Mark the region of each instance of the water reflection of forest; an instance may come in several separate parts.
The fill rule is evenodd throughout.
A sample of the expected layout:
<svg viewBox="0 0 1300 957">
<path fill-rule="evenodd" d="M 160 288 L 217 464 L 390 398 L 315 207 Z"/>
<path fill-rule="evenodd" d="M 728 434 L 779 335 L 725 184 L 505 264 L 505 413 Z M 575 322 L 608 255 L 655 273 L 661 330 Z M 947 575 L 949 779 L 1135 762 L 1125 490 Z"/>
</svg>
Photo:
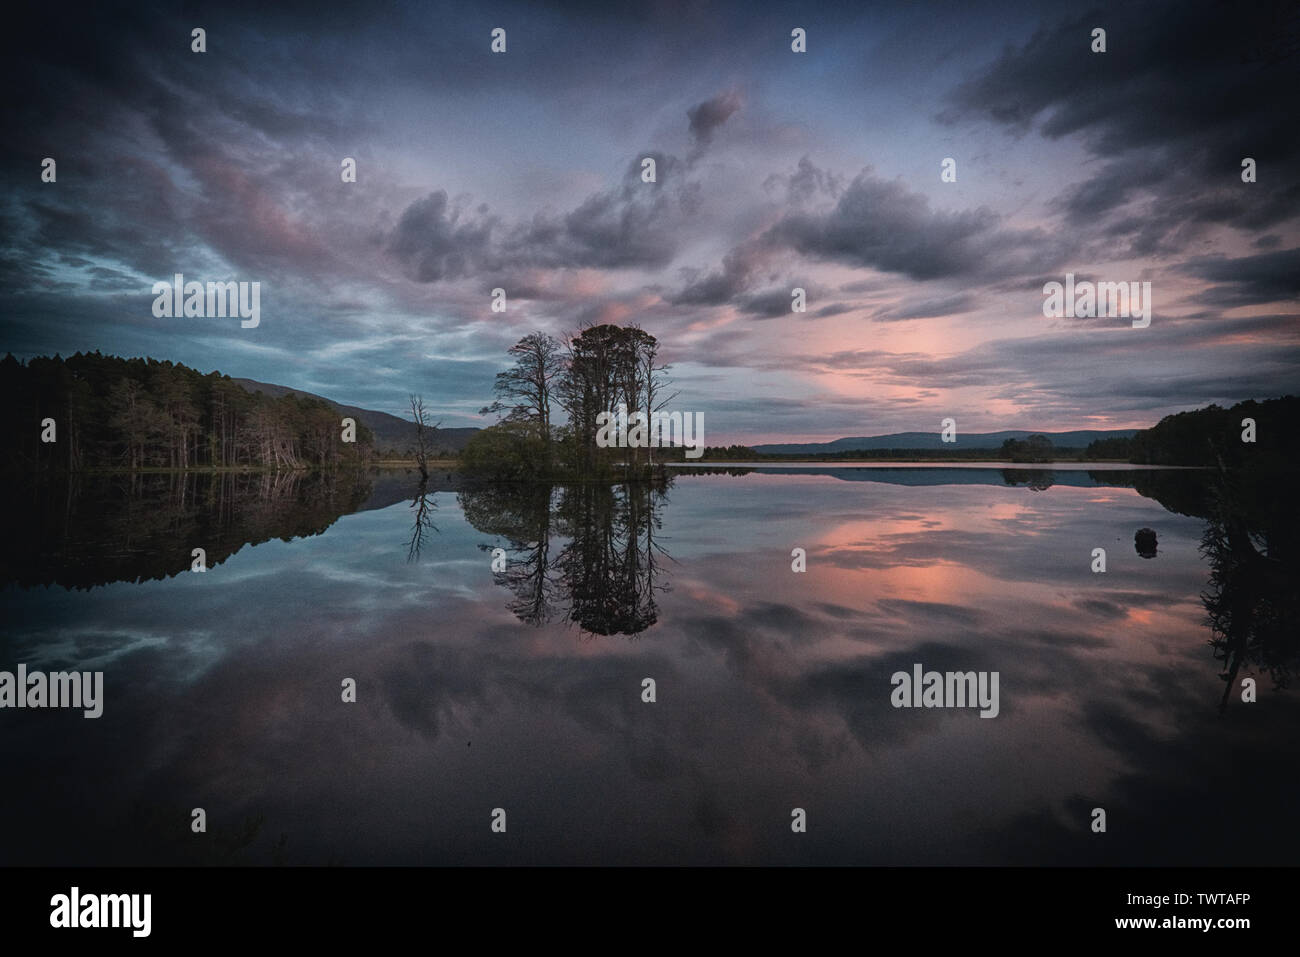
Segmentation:
<svg viewBox="0 0 1300 957">
<path fill-rule="evenodd" d="M 413 526 L 406 548 L 411 559 L 436 535 L 434 492 L 455 490 L 468 523 L 496 541 L 480 548 L 504 547 L 505 569 L 492 572 L 496 583 L 509 592 L 508 607 L 521 621 L 535 625 L 564 619 L 588 634 L 633 636 L 648 630 L 658 619 L 657 594 L 667 587 L 661 530 L 671 482 L 561 486 L 525 483 L 465 487 L 454 475 L 438 475 L 420 489 L 404 474 L 354 470 L 273 472 L 69 474 L 36 482 L 5 482 L 7 504 L 0 536 L 0 585 L 88 588 L 113 582 L 161 579 L 189 571 L 195 545 L 205 548 L 207 567 L 216 566 L 247 544 L 321 534 L 342 515 L 410 501 Z M 1091 471 L 1088 484 L 1130 487 L 1173 512 L 1205 520 L 1201 550 L 1208 563 L 1208 579 L 1202 595 L 1214 658 L 1222 663 L 1225 708 L 1247 674 L 1266 676 L 1278 689 L 1291 683 L 1300 657 L 1299 521 L 1272 472 Z M 1056 478 L 1050 470 L 990 470 L 981 482 L 1048 489 Z M 952 479 L 936 470 L 933 485 Z M 749 469 L 705 469 L 743 475 Z"/>
<path fill-rule="evenodd" d="M 206 567 L 216 566 L 247 544 L 320 534 L 341 516 L 359 509 L 372 493 L 371 477 L 354 469 L 329 471 L 116 473 L 109 474 L 67 473 L 29 482 L 6 481 L 2 490 L 10 506 L 5 513 L 0 559 L 0 584 L 55 585 L 84 590 L 117 581 L 134 582 L 166 578 L 191 570 L 193 547 L 204 548 Z"/>
</svg>

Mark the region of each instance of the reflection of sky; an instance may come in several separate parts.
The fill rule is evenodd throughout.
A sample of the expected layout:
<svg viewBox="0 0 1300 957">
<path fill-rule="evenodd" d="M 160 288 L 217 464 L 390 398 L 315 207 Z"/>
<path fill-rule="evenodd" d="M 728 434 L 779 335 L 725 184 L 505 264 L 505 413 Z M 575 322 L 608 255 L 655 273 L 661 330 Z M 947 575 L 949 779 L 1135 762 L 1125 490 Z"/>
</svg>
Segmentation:
<svg viewBox="0 0 1300 957">
<path fill-rule="evenodd" d="M 98 722 L 53 712 L 3 713 L 7 779 L 0 819 L 29 822 L 1 844 L 4 858 L 52 863 L 144 858 L 187 843 L 132 824 L 139 806 L 173 809 L 206 808 L 214 836 L 236 830 L 249 813 L 267 820 L 247 859 L 263 863 L 282 832 L 290 862 L 404 863 L 469 862 L 1197 862 L 1293 859 L 1296 847 L 1274 833 L 1270 802 L 1282 801 L 1275 772 L 1297 704 L 1261 681 L 1261 703 L 1215 711 L 1221 687 L 1200 620 L 1199 521 L 1174 514 L 1126 489 L 941 486 L 914 488 L 810 476 L 682 477 L 671 491 L 658 540 L 668 549 L 658 623 L 636 639 L 587 637 L 558 624 L 535 630 L 514 620 L 481 545 L 503 544 L 467 525 L 451 494 L 441 494 L 421 559 L 407 564 L 408 504 L 343 517 L 322 535 L 246 548 L 207 574 L 74 592 L 46 589 L 2 592 L 8 630 L 0 665 L 104 667 L 106 708 Z M 998 670 L 1001 716 L 891 708 L 889 676 L 918 662 L 933 670 Z M 1255 809 L 1230 844 L 1206 842 L 1202 813 L 1250 794 Z M 1159 531 L 1160 557 L 1148 562 L 1134 553 L 1132 532 L 1145 524 Z M 1106 806 L 1112 832 L 1092 836 L 1087 812 Z M 500 805 L 510 816 L 507 836 L 489 833 L 489 812 Z M 790 808 L 809 810 L 808 834 L 789 833 Z M 341 678 L 357 678 L 359 703 L 340 703 Z M 658 704 L 640 703 L 641 678 L 657 678 Z M 1091 548 L 1107 548 L 1108 573 L 1090 573 Z M 808 549 L 808 573 L 790 572 L 790 550 Z"/>
</svg>

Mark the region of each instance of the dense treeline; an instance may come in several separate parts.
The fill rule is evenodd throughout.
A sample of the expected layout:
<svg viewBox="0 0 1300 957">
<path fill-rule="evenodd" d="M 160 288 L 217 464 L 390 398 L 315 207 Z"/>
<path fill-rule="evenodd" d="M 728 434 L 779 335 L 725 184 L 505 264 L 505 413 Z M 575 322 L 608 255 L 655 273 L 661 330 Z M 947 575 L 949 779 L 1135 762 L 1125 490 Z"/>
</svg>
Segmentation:
<svg viewBox="0 0 1300 957">
<path fill-rule="evenodd" d="M 128 359 L 94 353 L 19 361 L 9 354 L 0 363 L 0 395 L 9 413 L 3 419 L 6 464 L 10 469 L 55 468 L 77 471 L 85 469 L 306 468 L 368 462 L 374 448 L 370 431 L 357 421 L 355 443 L 343 442 L 341 416 L 324 401 L 291 395 L 278 398 L 248 391 L 217 371 L 206 375 L 178 363 L 139 358 Z M 54 442 L 43 441 L 46 418 L 54 421 Z"/>
<path fill-rule="evenodd" d="M 1300 412 L 1300 397 L 1287 396 L 1263 401 L 1247 400 L 1226 409 L 1216 405 L 1163 417 L 1157 425 L 1139 432 L 1130 439 L 1107 439 L 1092 442 L 1085 453 L 1091 458 L 1125 457 L 1134 464 L 1271 468 L 1294 467 L 1295 456 L 1291 428 Z M 1253 420 L 1253 441 L 1245 441 L 1242 434 L 1247 434 L 1246 418 Z"/>
<path fill-rule="evenodd" d="M 1133 453 L 1133 439 L 1129 437 L 1115 437 L 1095 440 L 1088 445 L 1085 451 L 1086 458 L 1093 460 L 1129 460 Z"/>
<path fill-rule="evenodd" d="M 732 444 L 724 447 L 718 447 L 706 446 L 701 459 L 713 461 L 748 461 L 760 459 L 762 456 L 749 446 Z M 681 455 L 680 460 L 685 460 L 685 456 Z"/>
</svg>

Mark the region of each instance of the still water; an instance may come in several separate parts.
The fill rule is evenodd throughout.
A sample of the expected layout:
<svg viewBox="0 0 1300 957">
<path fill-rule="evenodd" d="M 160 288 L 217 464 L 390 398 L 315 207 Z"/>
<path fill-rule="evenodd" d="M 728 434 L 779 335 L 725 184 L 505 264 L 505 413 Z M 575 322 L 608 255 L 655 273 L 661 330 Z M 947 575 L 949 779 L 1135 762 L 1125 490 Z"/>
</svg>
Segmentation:
<svg viewBox="0 0 1300 957">
<path fill-rule="evenodd" d="M 659 486 L 465 488 L 454 476 L 437 476 L 421 495 L 404 474 L 95 478 L 13 491 L 3 540 L 0 669 L 103 671 L 103 717 L 65 710 L 0 709 L 0 864 L 332 864 L 594 863 L 1027 864 L 1295 864 L 1300 845 L 1293 823 L 1300 693 L 1282 688 L 1296 669 L 1296 517 L 1267 482 L 1227 484 L 1207 473 L 835 468 L 682 472 Z M 998 673 L 999 714 L 986 720 L 973 708 L 894 708 L 892 674 L 923 670 Z M 1134 546 L 1141 528 L 1157 532 L 1156 550 Z M 191 573 L 193 548 L 205 548 L 208 571 Z M 192 809 L 205 810 L 207 832 L 192 832 Z M 806 572 L 792 572 L 793 549 L 806 550 Z M 1258 701 L 1242 701 L 1244 678 L 1254 678 Z M 791 830 L 793 809 L 805 810 L 806 833 Z M 355 680 L 356 703 L 342 701 L 343 679 Z M 1094 808 L 1105 809 L 1106 832 L 1093 832 Z M 505 833 L 491 830 L 496 808 L 505 810 Z"/>
</svg>

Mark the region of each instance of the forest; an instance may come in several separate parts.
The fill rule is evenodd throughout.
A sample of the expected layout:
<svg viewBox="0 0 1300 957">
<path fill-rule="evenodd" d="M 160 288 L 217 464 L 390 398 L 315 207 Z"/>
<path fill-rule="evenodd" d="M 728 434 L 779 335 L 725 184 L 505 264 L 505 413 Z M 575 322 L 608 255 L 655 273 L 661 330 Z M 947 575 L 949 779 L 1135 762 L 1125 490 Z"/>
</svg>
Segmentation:
<svg viewBox="0 0 1300 957">
<path fill-rule="evenodd" d="M 373 457 L 373 435 L 360 421 L 355 423 L 355 442 L 345 442 L 341 416 L 324 401 L 292 395 L 277 398 L 247 391 L 227 376 L 214 371 L 205 375 L 182 364 L 145 358 L 123 358 L 94 352 L 19 361 L 10 354 L 0 361 L 0 396 L 9 412 L 2 424 L 5 471 L 145 469 L 293 469 L 365 464 Z"/>
<path fill-rule="evenodd" d="M 1225 409 L 1216 404 L 1200 409 L 1165 416 L 1153 427 L 1140 431 L 1130 439 L 1119 438 L 1094 441 L 1085 453 L 1091 458 L 1126 458 L 1134 464 L 1196 466 L 1216 466 L 1272 469 L 1294 467 L 1295 456 L 1290 431 L 1300 414 L 1300 398 L 1290 395 L 1262 401 L 1246 400 Z"/>
</svg>

